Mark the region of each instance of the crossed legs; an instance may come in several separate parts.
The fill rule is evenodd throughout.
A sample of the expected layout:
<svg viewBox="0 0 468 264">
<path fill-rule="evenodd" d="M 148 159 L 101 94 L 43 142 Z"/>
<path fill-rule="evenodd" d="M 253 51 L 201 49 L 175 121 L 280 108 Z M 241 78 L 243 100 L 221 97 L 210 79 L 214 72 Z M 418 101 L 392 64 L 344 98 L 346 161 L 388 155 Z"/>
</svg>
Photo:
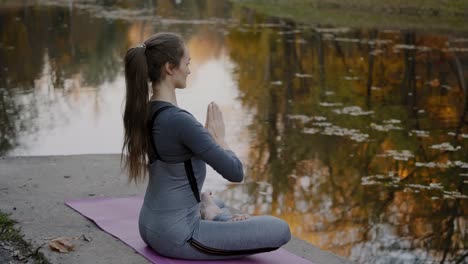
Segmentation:
<svg viewBox="0 0 468 264">
<path fill-rule="evenodd" d="M 201 192 L 201 205 L 200 212 L 203 220 L 222 221 L 239 221 L 248 219 L 251 216 L 247 214 L 234 214 L 227 208 L 225 206 L 224 202 L 221 200 L 213 197 L 212 192 L 208 191 L 209 192 Z"/>
</svg>

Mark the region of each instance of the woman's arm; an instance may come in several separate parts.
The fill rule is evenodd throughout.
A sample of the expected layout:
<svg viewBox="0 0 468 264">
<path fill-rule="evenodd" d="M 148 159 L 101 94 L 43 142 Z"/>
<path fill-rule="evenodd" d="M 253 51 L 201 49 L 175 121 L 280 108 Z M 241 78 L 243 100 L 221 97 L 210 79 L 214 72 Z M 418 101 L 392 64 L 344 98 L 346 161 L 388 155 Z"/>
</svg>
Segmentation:
<svg viewBox="0 0 468 264">
<path fill-rule="evenodd" d="M 189 113 L 185 111 L 178 111 L 175 115 L 172 121 L 176 130 L 178 141 L 191 150 L 194 154 L 198 156 L 208 164 L 223 177 L 229 181 L 234 182 L 241 182 L 244 176 L 243 167 L 241 162 L 233 151 L 229 149 L 225 143 L 221 141 L 222 146 L 215 141 L 208 130 Z"/>
</svg>

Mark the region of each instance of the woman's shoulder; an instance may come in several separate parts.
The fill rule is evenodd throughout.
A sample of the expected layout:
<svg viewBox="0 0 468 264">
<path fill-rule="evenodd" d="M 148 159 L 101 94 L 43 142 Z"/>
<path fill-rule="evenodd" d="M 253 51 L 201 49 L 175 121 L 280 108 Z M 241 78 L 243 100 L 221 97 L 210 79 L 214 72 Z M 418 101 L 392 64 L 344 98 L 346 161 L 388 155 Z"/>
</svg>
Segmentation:
<svg viewBox="0 0 468 264">
<path fill-rule="evenodd" d="M 192 113 L 184 109 L 175 106 L 172 110 L 170 114 L 169 120 L 172 125 L 180 127 L 183 126 L 197 125 L 199 123 Z"/>
<path fill-rule="evenodd" d="M 187 115 L 193 117 L 193 115 L 189 112 L 177 106 L 167 102 L 159 101 L 153 101 L 149 104 L 151 104 L 153 116 L 158 110 L 165 108 L 163 112 L 161 114 L 166 113 L 164 114 L 169 115 L 172 117 L 171 119 L 176 116 L 179 117 L 183 117 Z"/>
<path fill-rule="evenodd" d="M 188 111 L 177 106 L 173 105 L 168 105 L 169 107 L 170 108 L 166 111 L 170 113 L 169 115 L 171 116 L 170 120 L 177 118 L 181 119 L 186 118 L 190 118 L 190 117 L 194 118 L 194 116 Z"/>
</svg>

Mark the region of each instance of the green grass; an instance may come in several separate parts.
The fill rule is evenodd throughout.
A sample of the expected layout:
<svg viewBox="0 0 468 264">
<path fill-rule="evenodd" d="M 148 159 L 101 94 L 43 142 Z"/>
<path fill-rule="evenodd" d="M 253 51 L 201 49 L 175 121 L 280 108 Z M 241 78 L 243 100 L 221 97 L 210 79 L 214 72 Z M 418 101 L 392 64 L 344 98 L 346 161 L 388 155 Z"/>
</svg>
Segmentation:
<svg viewBox="0 0 468 264">
<path fill-rule="evenodd" d="M 19 229 L 15 228 L 16 222 L 10 219 L 8 215 L 0 212 L 0 240 L 4 243 L 10 244 L 14 249 L 19 251 L 21 255 L 27 258 L 31 257 L 34 261 L 34 263 L 39 264 L 48 263 L 42 254 L 38 252 L 38 249 L 34 250 L 32 249 L 31 245 L 24 240 Z"/>
<path fill-rule="evenodd" d="M 466 18 L 468 14 L 468 2 L 459 0 L 448 1 L 436 0 L 388 1 L 362 0 L 358 1 L 324 0 L 232 0 L 235 4 L 252 9 L 270 16 L 289 18 L 302 23 L 326 26 L 340 26 L 366 28 L 387 29 L 411 29 L 427 31 L 458 32 L 468 32 L 468 23 L 466 23 Z"/>
<path fill-rule="evenodd" d="M 8 241 L 12 240 L 23 239 L 22 238 L 19 233 L 15 230 L 14 225 L 16 222 L 12 221 L 14 220 L 9 219 L 7 215 L 3 213 L 0 213 L 0 239 L 3 241 Z"/>
</svg>

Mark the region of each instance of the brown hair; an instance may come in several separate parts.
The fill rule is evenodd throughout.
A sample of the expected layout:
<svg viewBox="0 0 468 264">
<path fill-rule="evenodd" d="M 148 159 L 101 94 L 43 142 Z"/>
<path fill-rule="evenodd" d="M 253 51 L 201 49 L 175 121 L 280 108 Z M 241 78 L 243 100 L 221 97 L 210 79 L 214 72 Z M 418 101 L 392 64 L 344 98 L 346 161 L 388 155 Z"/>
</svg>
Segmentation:
<svg viewBox="0 0 468 264">
<path fill-rule="evenodd" d="M 125 108 L 123 117 L 124 129 L 124 141 L 121 156 L 121 164 L 125 156 L 125 163 L 122 170 L 128 169 L 129 183 L 133 180 L 137 183 L 145 178 L 148 172 L 149 152 L 151 145 L 148 128 L 148 120 L 150 112 L 149 103 L 149 89 L 148 80 L 154 83 L 158 83 L 165 78 L 165 71 L 161 70 L 168 61 L 172 66 L 178 67 L 181 59 L 184 54 L 184 43 L 182 39 L 179 35 L 172 33 L 159 33 L 152 36 L 141 45 L 128 49 L 124 59 L 125 67 L 126 92 L 125 103 Z"/>
</svg>

